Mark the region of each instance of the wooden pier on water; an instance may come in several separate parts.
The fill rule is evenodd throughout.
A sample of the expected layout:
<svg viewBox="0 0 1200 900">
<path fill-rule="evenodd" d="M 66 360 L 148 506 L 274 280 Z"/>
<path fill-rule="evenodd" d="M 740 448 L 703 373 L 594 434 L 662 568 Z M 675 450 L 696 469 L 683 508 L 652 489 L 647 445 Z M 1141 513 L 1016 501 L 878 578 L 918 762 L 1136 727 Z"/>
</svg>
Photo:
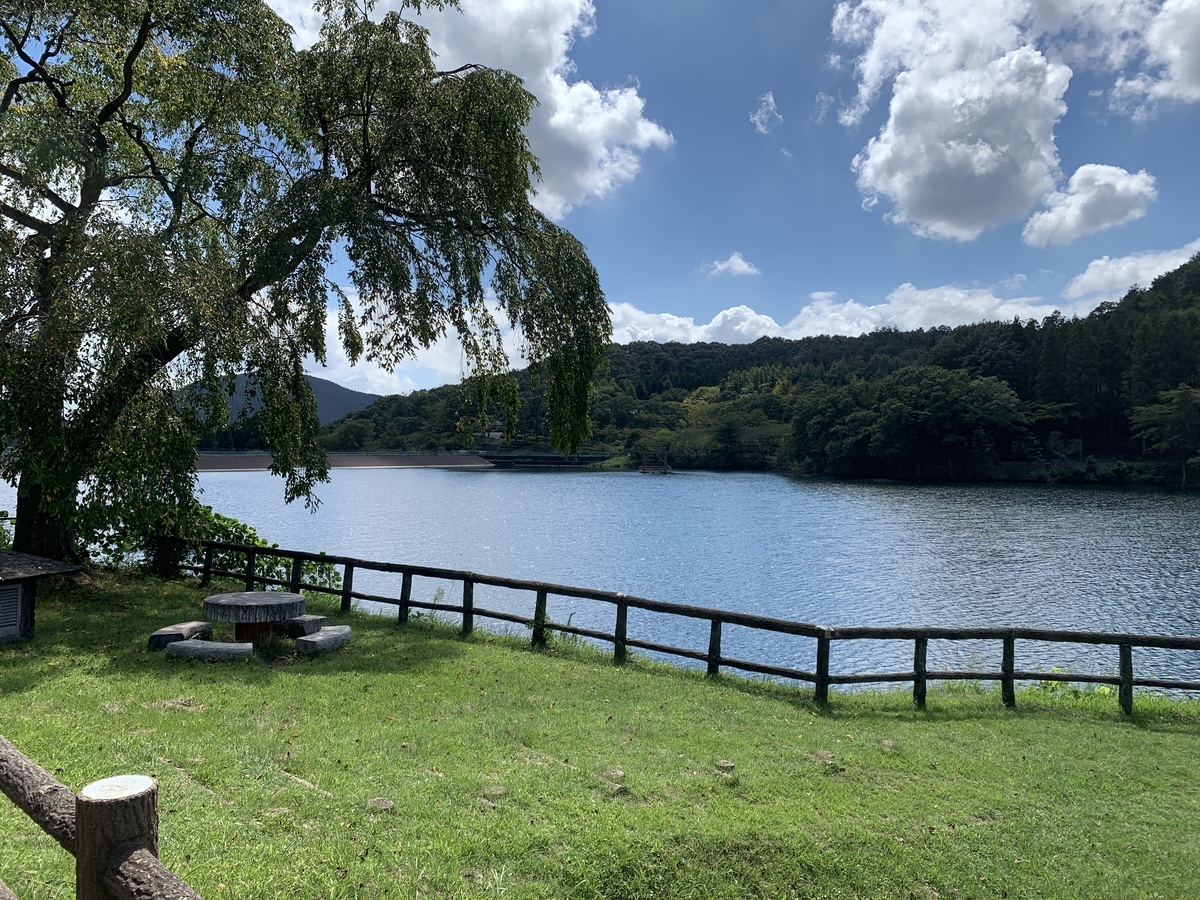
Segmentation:
<svg viewBox="0 0 1200 900">
<path fill-rule="evenodd" d="M 646 474 L 669 474 L 672 470 L 669 464 L 668 455 L 666 449 L 654 449 L 642 453 L 641 462 L 639 466 L 639 472 Z"/>
</svg>

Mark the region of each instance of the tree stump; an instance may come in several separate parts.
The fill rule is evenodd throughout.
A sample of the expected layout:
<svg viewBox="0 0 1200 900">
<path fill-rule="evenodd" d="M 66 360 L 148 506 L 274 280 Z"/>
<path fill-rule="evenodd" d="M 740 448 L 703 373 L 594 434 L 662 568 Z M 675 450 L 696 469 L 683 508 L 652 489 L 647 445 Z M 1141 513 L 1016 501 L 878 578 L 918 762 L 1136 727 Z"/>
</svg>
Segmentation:
<svg viewBox="0 0 1200 900">
<path fill-rule="evenodd" d="M 305 601 L 302 595 L 284 592 L 264 591 L 249 591 L 213 595 L 204 600 L 204 619 L 211 621 L 235 622 L 235 637 L 238 642 L 252 643 L 258 646 L 269 644 L 274 634 L 274 623 L 291 619 L 305 614 Z"/>
<path fill-rule="evenodd" d="M 116 900 L 105 885 L 105 874 L 114 863 L 117 850 L 137 846 L 157 858 L 158 840 L 157 783 L 155 779 L 139 775 L 125 775 L 100 780 L 83 788 L 76 797 L 76 900 Z"/>
</svg>

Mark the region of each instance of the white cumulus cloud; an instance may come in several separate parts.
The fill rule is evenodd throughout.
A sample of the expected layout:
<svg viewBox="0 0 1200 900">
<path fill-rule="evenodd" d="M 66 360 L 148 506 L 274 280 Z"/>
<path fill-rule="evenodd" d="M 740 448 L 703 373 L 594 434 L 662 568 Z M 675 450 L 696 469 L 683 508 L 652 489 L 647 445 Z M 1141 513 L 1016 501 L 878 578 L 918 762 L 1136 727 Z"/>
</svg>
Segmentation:
<svg viewBox="0 0 1200 900">
<path fill-rule="evenodd" d="M 628 303 L 610 304 L 615 343 L 643 341 L 693 343 L 698 342 L 749 343 L 764 335 L 777 336 L 782 334 L 780 327 L 771 317 L 759 314 L 745 306 L 737 306 L 721 311 L 707 324 L 697 324 L 693 317 L 675 315 L 668 313 L 647 313 Z"/>
<path fill-rule="evenodd" d="M 1135 75 L 1118 81 L 1115 99 L 1117 105 L 1130 105 L 1136 118 L 1143 118 L 1151 114 L 1158 100 L 1200 101 L 1200 0 L 1165 0 L 1152 19 L 1145 33 L 1146 68 Z"/>
<path fill-rule="evenodd" d="M 592 0 L 462 0 L 461 10 L 428 11 L 420 18 L 431 30 L 431 44 L 439 54 L 439 65 L 453 67 L 470 61 L 509 70 L 520 76 L 540 102 L 527 129 L 532 149 L 538 157 L 543 177 L 534 204 L 552 218 L 561 219 L 577 204 L 608 195 L 639 173 L 642 154 L 653 148 L 666 149 L 674 140 L 664 128 L 643 115 L 645 103 L 636 85 L 600 88 L 585 80 L 572 80 L 575 67 L 569 53 L 574 41 L 591 35 L 597 26 Z"/>
<path fill-rule="evenodd" d="M 1064 97 L 1075 66 L 1113 75 L 1113 99 L 1137 107 L 1161 97 L 1200 101 L 1200 0 L 976 0 L 842 0 L 836 5 L 831 27 L 835 40 L 855 49 L 856 94 L 838 115 L 844 126 L 857 126 L 888 88 L 892 91 L 885 124 L 854 159 L 853 167 L 868 210 L 881 198 L 891 202 L 887 216 L 924 235 L 970 241 L 986 229 L 1024 218 L 1049 194 L 1052 206 L 1032 230 L 1062 239 L 1074 230 L 1068 225 L 1050 226 L 1070 218 L 1056 194 L 1072 197 L 1072 190 L 1056 191 L 1061 176 L 1054 129 L 1067 110 Z"/>
<path fill-rule="evenodd" d="M 975 322 L 1033 318 L 1041 319 L 1058 309 L 1068 314 L 1085 313 L 1091 306 L 1051 304 L 1039 297 L 1001 298 L 989 289 L 946 285 L 922 290 L 907 282 L 894 289 L 880 304 L 863 304 L 852 299 L 840 302 L 835 291 L 812 292 L 808 303 L 785 325 L 742 304 L 722 311 L 706 323 L 697 323 L 693 317 L 645 312 L 625 302 L 612 305 L 615 342 L 655 341 L 747 343 L 764 336 L 794 339 L 825 334 L 857 336 L 886 326 L 905 330 L 969 324 Z"/>
<path fill-rule="evenodd" d="M 754 125 L 757 132 L 761 134 L 768 134 L 776 127 L 783 122 L 783 118 L 778 112 L 772 91 L 761 96 L 759 109 L 750 115 L 750 120 Z"/>
<path fill-rule="evenodd" d="M 1022 217 L 1057 181 L 1059 170 L 1053 135 L 1054 125 L 1067 109 L 1062 99 L 1071 75 L 1067 67 L 1049 62 L 1040 52 L 1024 46 L 980 67 L 946 73 L 904 72 L 896 80 L 889 121 L 852 163 L 864 196 L 884 195 L 894 203 L 893 219 L 910 224 L 920 234 L 970 241 L 987 228 Z"/>
<path fill-rule="evenodd" d="M 1070 179 L 1065 191 L 1054 191 L 1047 195 L 1044 208 L 1030 217 L 1023 230 L 1023 240 L 1031 246 L 1043 247 L 1049 244 L 1067 245 L 1082 235 L 1126 223 L 1144 216 L 1149 206 L 1157 197 L 1155 178 L 1144 170 L 1134 174 L 1115 166 L 1088 164 L 1079 167 Z"/>
<path fill-rule="evenodd" d="M 750 262 L 744 259 L 740 252 L 734 251 L 727 259 L 714 261 L 706 264 L 701 268 L 711 276 L 717 276 L 724 275 L 739 276 L 756 275 L 761 274 L 760 270 Z"/>
<path fill-rule="evenodd" d="M 1093 306 L 1107 300 L 1116 300 L 1123 296 L 1133 284 L 1147 286 L 1158 276 L 1179 267 L 1200 251 L 1200 238 L 1180 248 L 1164 251 L 1149 251 L 1115 258 L 1104 256 L 1091 262 L 1085 271 L 1071 279 L 1061 294 L 1068 299 L 1086 298 Z"/>
<path fill-rule="evenodd" d="M 462 0 L 461 9 L 427 10 L 419 19 L 430 31 L 430 44 L 438 54 L 437 65 L 447 69 L 470 62 L 513 71 L 539 100 L 526 131 L 543 176 L 533 203 L 551 218 L 561 219 L 576 205 L 607 196 L 639 173 L 642 154 L 654 148 L 666 149 L 674 140 L 664 128 L 643 115 L 645 103 L 636 84 L 600 88 L 587 81 L 573 78 L 575 67 L 569 53 L 574 42 L 595 32 L 595 8 L 590 0 Z M 273 8 L 295 28 L 297 44 L 303 46 L 314 42 L 322 20 L 305 0 L 269 0 Z M 378 15 L 395 5 L 384 0 L 375 11 Z"/>
</svg>

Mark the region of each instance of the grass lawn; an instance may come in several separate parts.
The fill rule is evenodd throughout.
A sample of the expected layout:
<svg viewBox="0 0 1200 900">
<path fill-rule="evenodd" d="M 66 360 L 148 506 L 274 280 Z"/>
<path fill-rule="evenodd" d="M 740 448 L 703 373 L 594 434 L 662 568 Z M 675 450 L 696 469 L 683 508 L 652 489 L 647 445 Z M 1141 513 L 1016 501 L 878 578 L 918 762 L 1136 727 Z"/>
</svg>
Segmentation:
<svg viewBox="0 0 1200 900">
<path fill-rule="evenodd" d="M 145 649 L 147 635 L 161 625 L 197 618 L 206 589 L 102 574 L 84 585 L 42 591 L 34 642 L 0 647 L 0 733 L 74 790 L 97 778 L 124 773 L 154 774 L 160 781 L 161 857 L 206 898 L 808 898 L 1194 898 L 1200 895 L 1200 704 L 1138 696 L 1134 719 L 1122 718 L 1113 695 L 1021 692 L 1014 712 L 987 689 L 930 690 L 928 710 L 917 712 L 904 692 L 836 694 L 826 709 L 811 703 L 811 691 L 701 675 L 642 662 L 616 668 L 593 650 L 565 647 L 538 654 L 511 640 L 482 634 L 463 641 L 448 627 L 417 618 L 402 630 L 393 621 L 311 607 L 355 628 L 347 649 L 313 659 L 295 659 L 281 645 L 275 658 L 216 664 L 171 659 Z M 24 900 L 74 897 L 72 859 L 5 800 L 0 808 L 0 877 Z M 390 812 L 367 806 L 371 798 L 390 798 Z"/>
</svg>

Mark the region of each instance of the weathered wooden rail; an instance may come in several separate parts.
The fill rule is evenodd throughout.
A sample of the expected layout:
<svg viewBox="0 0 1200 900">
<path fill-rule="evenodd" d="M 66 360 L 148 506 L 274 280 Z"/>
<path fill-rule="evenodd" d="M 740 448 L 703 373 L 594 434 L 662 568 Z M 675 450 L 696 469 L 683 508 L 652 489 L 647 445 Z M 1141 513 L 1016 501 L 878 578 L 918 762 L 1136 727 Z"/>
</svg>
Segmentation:
<svg viewBox="0 0 1200 900">
<path fill-rule="evenodd" d="M 76 858 L 76 900 L 201 900 L 198 894 L 165 867 L 158 858 L 157 782 L 145 776 L 120 776 L 89 784 L 77 795 L 29 759 L 4 738 L 0 736 L 0 790 L 34 822 Z M 12 892 L 0 881 L 0 900 L 16 900 Z"/>
<path fill-rule="evenodd" d="M 723 668 L 812 683 L 816 702 L 828 702 L 830 685 L 911 682 L 916 706 L 924 707 L 929 681 L 1000 681 L 1003 703 L 1014 707 L 1016 681 L 1053 681 L 1117 686 L 1120 708 L 1132 715 L 1135 686 L 1200 692 L 1200 681 L 1134 677 L 1133 648 L 1149 648 L 1200 651 L 1200 637 L 1188 637 L 1025 628 L 829 627 L 743 613 L 665 602 L 620 593 L 447 569 L 368 560 L 284 549 L 209 542 L 203 543 L 203 564 L 183 568 L 201 575 L 204 584 L 215 576 L 244 579 L 246 591 L 265 586 L 285 587 L 294 592 L 302 589 L 340 596 L 342 611 L 348 611 L 355 599 L 397 606 L 399 623 L 406 623 L 411 609 L 447 612 L 462 615 L 462 633 L 471 634 L 476 617 L 530 626 L 533 646 L 544 647 L 548 630 L 613 644 L 614 663 L 624 663 L 631 647 L 702 662 L 711 676 Z M 761 631 L 805 637 L 816 641 L 816 669 L 808 671 L 726 656 L 722 652 L 722 626 L 738 626 Z M 1118 675 L 1031 671 L 1017 668 L 1016 647 L 1018 641 L 1116 647 Z M 833 643 L 850 640 L 912 641 L 914 667 L 909 671 L 842 674 L 830 673 L 830 659 Z M 708 650 L 698 650 L 637 639 L 627 633 L 628 610 L 635 609 L 709 622 Z M 926 662 L 929 641 L 997 641 L 1002 645 L 1000 671 L 929 670 Z M 610 633 L 550 621 L 545 613 L 549 596 L 597 601 L 615 606 L 614 631 Z M 479 584 L 532 593 L 535 599 L 532 618 L 480 607 L 474 603 L 474 586 Z M 461 603 L 418 601 L 411 596 L 414 577 L 462 582 Z M 354 573 L 359 570 L 403 575 L 399 599 L 354 590 Z M 343 566 L 341 588 L 303 583 L 304 562 Z M 265 558 L 291 560 L 290 579 L 270 578 L 258 572 L 258 563 Z M 239 554 L 246 560 L 241 571 L 217 570 L 213 563 L 216 552 Z"/>
</svg>

